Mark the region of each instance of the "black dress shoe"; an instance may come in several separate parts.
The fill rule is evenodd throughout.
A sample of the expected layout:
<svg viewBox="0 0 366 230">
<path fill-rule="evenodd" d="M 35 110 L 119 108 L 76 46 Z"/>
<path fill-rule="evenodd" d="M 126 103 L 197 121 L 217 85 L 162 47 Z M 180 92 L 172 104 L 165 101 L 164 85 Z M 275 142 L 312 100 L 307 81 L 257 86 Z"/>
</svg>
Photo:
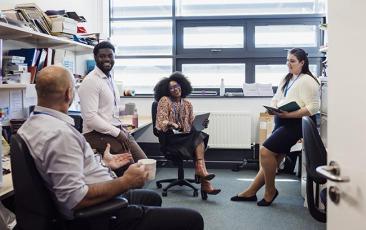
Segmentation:
<svg viewBox="0 0 366 230">
<path fill-rule="evenodd" d="M 263 198 L 261 201 L 257 202 L 257 205 L 260 206 L 268 206 L 272 204 L 272 203 L 278 195 L 279 194 L 277 188 L 274 196 L 271 201 L 267 202 L 269 201 L 267 201 Z"/>
<path fill-rule="evenodd" d="M 232 197 L 231 196 L 231 201 L 257 201 L 257 197 L 256 195 L 248 197 L 242 197 L 237 195 Z"/>
</svg>

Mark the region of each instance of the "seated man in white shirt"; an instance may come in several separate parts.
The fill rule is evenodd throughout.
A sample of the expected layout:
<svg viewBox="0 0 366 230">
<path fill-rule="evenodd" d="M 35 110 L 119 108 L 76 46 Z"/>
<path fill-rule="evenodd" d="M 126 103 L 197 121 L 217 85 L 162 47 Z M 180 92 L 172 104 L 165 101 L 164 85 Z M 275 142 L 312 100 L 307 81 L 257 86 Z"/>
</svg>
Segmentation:
<svg viewBox="0 0 366 230">
<path fill-rule="evenodd" d="M 134 139 L 126 130 L 122 128 L 122 124 L 119 118 L 119 112 L 120 96 L 110 73 L 114 65 L 114 57 L 115 47 L 109 42 L 105 41 L 96 45 L 93 50 L 96 67 L 86 76 L 78 90 L 80 101 L 81 113 L 83 120 L 83 132 L 87 140 L 93 148 L 102 154 L 108 141 L 111 145 L 111 153 L 114 154 L 123 151 L 127 151 L 131 152 L 133 158 L 136 163 L 139 159 L 147 158 L 144 152 L 138 145 Z"/>
<path fill-rule="evenodd" d="M 49 66 L 40 71 L 37 77 L 36 87 L 38 103 L 31 117 L 23 124 L 18 133 L 26 143 L 34 160 L 36 166 L 47 187 L 55 195 L 57 208 L 63 215 L 71 219 L 73 218 L 73 211 L 103 202 L 117 196 L 124 196 L 129 202 L 129 206 L 118 211 L 117 220 L 110 228 L 115 230 L 126 229 L 179 229 L 183 230 L 194 229 L 203 230 L 203 218 L 198 212 L 188 209 L 178 208 L 161 208 L 161 197 L 155 192 L 142 189 L 135 189 L 143 186 L 147 177 L 147 173 L 144 167 L 137 164 L 131 164 L 122 177 L 115 177 L 110 174 L 109 166 L 113 169 L 125 165 L 130 159 L 131 155 L 127 153 L 112 155 L 108 153 L 108 147 L 104 154 L 106 168 L 97 160 L 90 146 L 85 139 L 73 126 L 73 119 L 67 115 L 68 109 L 73 100 L 74 86 L 71 74 L 64 67 Z"/>
</svg>

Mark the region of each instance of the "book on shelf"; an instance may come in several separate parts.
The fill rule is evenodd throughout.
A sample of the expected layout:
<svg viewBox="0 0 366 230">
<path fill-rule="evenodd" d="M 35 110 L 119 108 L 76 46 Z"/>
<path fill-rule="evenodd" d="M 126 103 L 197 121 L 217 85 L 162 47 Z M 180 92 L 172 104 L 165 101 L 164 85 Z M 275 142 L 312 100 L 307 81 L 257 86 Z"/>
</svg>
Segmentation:
<svg viewBox="0 0 366 230">
<path fill-rule="evenodd" d="M 29 74 L 30 72 L 31 77 L 29 78 L 31 78 L 30 82 L 33 83 L 35 82 L 35 78 L 38 71 L 39 71 L 46 66 L 49 65 L 53 64 L 54 49 L 50 48 L 37 49 L 35 48 L 28 48 L 30 49 L 9 50 L 8 52 L 8 56 L 11 57 L 24 58 L 24 67 L 26 64 Z M 9 70 L 17 70 L 22 67 L 20 66 L 16 67 L 14 66 L 9 68 Z"/>
<path fill-rule="evenodd" d="M 34 30 L 42 33 L 51 34 L 51 21 L 48 17 L 36 4 L 32 3 L 27 3 L 29 4 L 17 4 L 15 7 L 16 10 L 20 11 L 25 20 L 30 23 L 30 25 Z"/>
<path fill-rule="evenodd" d="M 24 63 L 25 59 L 25 57 L 21 56 L 3 56 L 3 60 L 6 61 L 13 63 Z"/>
<path fill-rule="evenodd" d="M 39 54 L 37 53 L 39 52 L 38 49 L 34 48 L 22 48 L 24 49 L 10 50 L 9 49 L 8 55 L 11 56 L 17 56 L 24 57 L 25 60 L 23 61 L 29 66 L 33 66 L 36 64 L 38 57 Z"/>
</svg>

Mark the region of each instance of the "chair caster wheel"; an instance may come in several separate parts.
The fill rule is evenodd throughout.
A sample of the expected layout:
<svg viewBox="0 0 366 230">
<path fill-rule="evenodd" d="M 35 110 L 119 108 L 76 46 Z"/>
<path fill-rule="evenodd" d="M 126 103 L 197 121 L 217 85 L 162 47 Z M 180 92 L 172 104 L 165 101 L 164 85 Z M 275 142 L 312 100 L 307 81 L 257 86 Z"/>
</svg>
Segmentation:
<svg viewBox="0 0 366 230">
<path fill-rule="evenodd" d="M 163 191 L 162 194 L 163 197 L 167 197 L 167 191 Z"/>
<path fill-rule="evenodd" d="M 196 197 L 198 196 L 198 191 L 194 190 L 193 192 L 193 196 Z"/>
<path fill-rule="evenodd" d="M 160 188 L 158 189 L 162 188 L 162 184 L 157 182 L 156 183 L 157 188 Z"/>
</svg>

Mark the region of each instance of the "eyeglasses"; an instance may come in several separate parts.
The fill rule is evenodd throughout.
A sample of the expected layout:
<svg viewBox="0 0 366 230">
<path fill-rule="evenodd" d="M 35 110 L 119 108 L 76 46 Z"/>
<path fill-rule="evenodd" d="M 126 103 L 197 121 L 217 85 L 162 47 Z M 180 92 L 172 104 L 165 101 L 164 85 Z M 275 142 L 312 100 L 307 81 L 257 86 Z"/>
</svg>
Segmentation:
<svg viewBox="0 0 366 230">
<path fill-rule="evenodd" d="M 172 91 L 174 91 L 176 89 L 181 89 L 181 86 L 179 84 L 175 84 L 177 85 L 169 86 L 169 90 Z"/>
</svg>

